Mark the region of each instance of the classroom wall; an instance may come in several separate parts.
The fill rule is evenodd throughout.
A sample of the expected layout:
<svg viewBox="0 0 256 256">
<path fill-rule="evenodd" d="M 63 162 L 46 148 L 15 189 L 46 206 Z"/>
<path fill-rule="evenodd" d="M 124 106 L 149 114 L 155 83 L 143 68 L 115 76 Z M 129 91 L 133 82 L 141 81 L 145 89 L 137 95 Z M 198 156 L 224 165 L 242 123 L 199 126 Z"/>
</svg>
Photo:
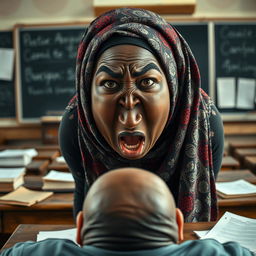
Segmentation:
<svg viewBox="0 0 256 256">
<path fill-rule="evenodd" d="M 46 23 L 80 20 L 93 17 L 93 0 L 0 0 L 0 29 L 8 29 L 17 23 Z M 243 18 L 256 17 L 256 0 L 197 0 L 196 10 L 192 17 L 198 18 L 205 17 L 222 17 Z M 139 2 L 143 4 L 142 0 Z"/>
</svg>

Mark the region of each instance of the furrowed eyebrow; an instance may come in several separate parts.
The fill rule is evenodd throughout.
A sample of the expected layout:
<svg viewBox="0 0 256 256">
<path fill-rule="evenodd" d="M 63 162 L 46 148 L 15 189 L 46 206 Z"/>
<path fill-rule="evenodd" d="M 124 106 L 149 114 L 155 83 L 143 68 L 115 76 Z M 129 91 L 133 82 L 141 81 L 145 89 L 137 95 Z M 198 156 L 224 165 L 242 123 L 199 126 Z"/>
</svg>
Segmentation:
<svg viewBox="0 0 256 256">
<path fill-rule="evenodd" d="M 160 69 L 156 64 L 152 63 L 151 63 L 149 64 L 148 64 L 144 67 L 143 67 L 141 71 L 136 71 L 132 73 L 132 76 L 138 77 L 144 74 L 148 71 L 152 69 L 154 69 L 162 73 Z M 97 70 L 96 75 L 100 73 L 101 72 L 105 72 L 109 75 L 113 77 L 118 79 L 122 78 L 123 75 L 121 73 L 117 73 L 113 71 L 109 68 L 103 65 Z"/>
<path fill-rule="evenodd" d="M 122 78 L 122 74 L 120 73 L 113 72 L 112 70 L 107 67 L 103 65 L 104 66 L 102 66 L 97 70 L 96 75 L 100 73 L 101 72 L 105 72 L 109 75 L 113 77 L 118 79 Z"/>
<path fill-rule="evenodd" d="M 154 69 L 160 72 L 161 73 L 162 73 L 160 69 L 156 64 L 152 63 L 149 64 L 144 67 L 143 67 L 141 71 L 133 72 L 132 75 L 136 77 L 139 76 L 143 75 L 143 74 L 152 69 Z"/>
</svg>

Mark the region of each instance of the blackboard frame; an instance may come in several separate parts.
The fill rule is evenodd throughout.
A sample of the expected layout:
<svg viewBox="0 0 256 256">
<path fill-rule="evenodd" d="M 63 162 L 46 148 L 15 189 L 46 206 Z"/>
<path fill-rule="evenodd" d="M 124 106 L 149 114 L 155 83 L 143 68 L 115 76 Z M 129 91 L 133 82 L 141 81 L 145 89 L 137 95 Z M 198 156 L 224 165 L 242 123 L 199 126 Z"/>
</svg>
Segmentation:
<svg viewBox="0 0 256 256">
<path fill-rule="evenodd" d="M 12 83 L 13 89 L 13 95 L 12 95 L 14 103 L 13 101 L 13 105 L 14 104 L 12 112 L 14 113 L 7 116 L 1 116 L 0 117 L 0 122 L 1 126 L 9 125 L 10 124 L 14 124 L 16 121 L 16 94 L 15 77 L 15 64 L 14 62 L 13 73 L 13 80 L 11 81 L 3 81 L 6 83 Z M 10 33 L 12 42 L 10 44 L 4 46 L 3 48 L 7 48 L 14 49 L 14 39 L 13 41 L 14 34 L 13 36 L 14 32 L 13 29 L 2 29 L 1 28 L 0 33 Z M 0 80 L 0 85 L 1 87 L 2 80 Z M 1 44 L 0 47 L 2 48 Z M 1 115 L 1 112 L 0 114 Z"/>
<path fill-rule="evenodd" d="M 15 61 L 16 67 L 16 90 L 17 94 L 16 101 L 16 110 L 17 122 L 21 124 L 27 124 L 40 123 L 40 119 L 41 117 L 32 118 L 28 118 L 24 117 L 23 112 L 23 102 L 22 93 L 21 70 L 21 64 L 20 66 L 21 60 L 20 55 L 21 51 L 20 46 L 20 32 L 22 31 L 43 30 L 50 31 L 56 29 L 64 30 L 73 29 L 78 29 L 85 30 L 85 27 L 89 24 L 89 20 L 88 22 L 76 22 L 64 23 L 42 24 L 19 24 L 15 25 L 14 30 L 14 42 L 16 53 Z M 57 111 L 53 111 L 53 115 L 60 115 L 62 114 Z M 77 46 L 78 48 L 78 44 L 77 42 Z M 64 112 L 64 107 L 63 110 Z"/>
</svg>

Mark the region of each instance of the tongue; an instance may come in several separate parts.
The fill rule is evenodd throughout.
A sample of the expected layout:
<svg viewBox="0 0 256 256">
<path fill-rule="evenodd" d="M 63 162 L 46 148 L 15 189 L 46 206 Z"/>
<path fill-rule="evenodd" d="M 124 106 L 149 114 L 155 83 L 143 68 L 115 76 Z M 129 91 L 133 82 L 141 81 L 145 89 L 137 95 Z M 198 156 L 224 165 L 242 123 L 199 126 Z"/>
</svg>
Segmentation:
<svg viewBox="0 0 256 256">
<path fill-rule="evenodd" d="M 140 138 L 139 136 L 123 136 L 123 138 L 122 138 L 124 142 L 128 145 L 136 145 L 138 142 L 139 144 Z"/>
</svg>

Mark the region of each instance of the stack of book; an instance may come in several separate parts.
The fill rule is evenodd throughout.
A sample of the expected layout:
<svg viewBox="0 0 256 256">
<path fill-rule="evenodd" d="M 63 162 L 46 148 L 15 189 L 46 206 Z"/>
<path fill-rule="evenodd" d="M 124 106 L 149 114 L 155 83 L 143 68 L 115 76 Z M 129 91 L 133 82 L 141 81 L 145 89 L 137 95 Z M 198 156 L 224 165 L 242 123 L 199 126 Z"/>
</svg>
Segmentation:
<svg viewBox="0 0 256 256">
<path fill-rule="evenodd" d="M 0 192 L 9 192 L 14 190 L 23 184 L 24 182 L 25 168 L 0 168 Z"/>
<path fill-rule="evenodd" d="M 222 198 L 234 198 L 245 197 L 256 196 L 256 185 L 250 183 L 244 180 L 241 179 L 239 180 L 228 182 L 217 182 L 216 185 L 217 194 Z"/>
<path fill-rule="evenodd" d="M 33 157 L 37 155 L 38 154 L 36 150 L 34 149 L 8 149 L 0 152 L 0 166 L 3 167 L 18 167 L 25 166 L 31 162 Z"/>
<path fill-rule="evenodd" d="M 68 173 L 59 171 L 51 170 L 47 175 L 43 177 L 43 186 L 42 188 L 43 190 L 59 192 L 73 191 L 75 187 L 75 183 L 73 177 L 71 173 Z"/>
</svg>

